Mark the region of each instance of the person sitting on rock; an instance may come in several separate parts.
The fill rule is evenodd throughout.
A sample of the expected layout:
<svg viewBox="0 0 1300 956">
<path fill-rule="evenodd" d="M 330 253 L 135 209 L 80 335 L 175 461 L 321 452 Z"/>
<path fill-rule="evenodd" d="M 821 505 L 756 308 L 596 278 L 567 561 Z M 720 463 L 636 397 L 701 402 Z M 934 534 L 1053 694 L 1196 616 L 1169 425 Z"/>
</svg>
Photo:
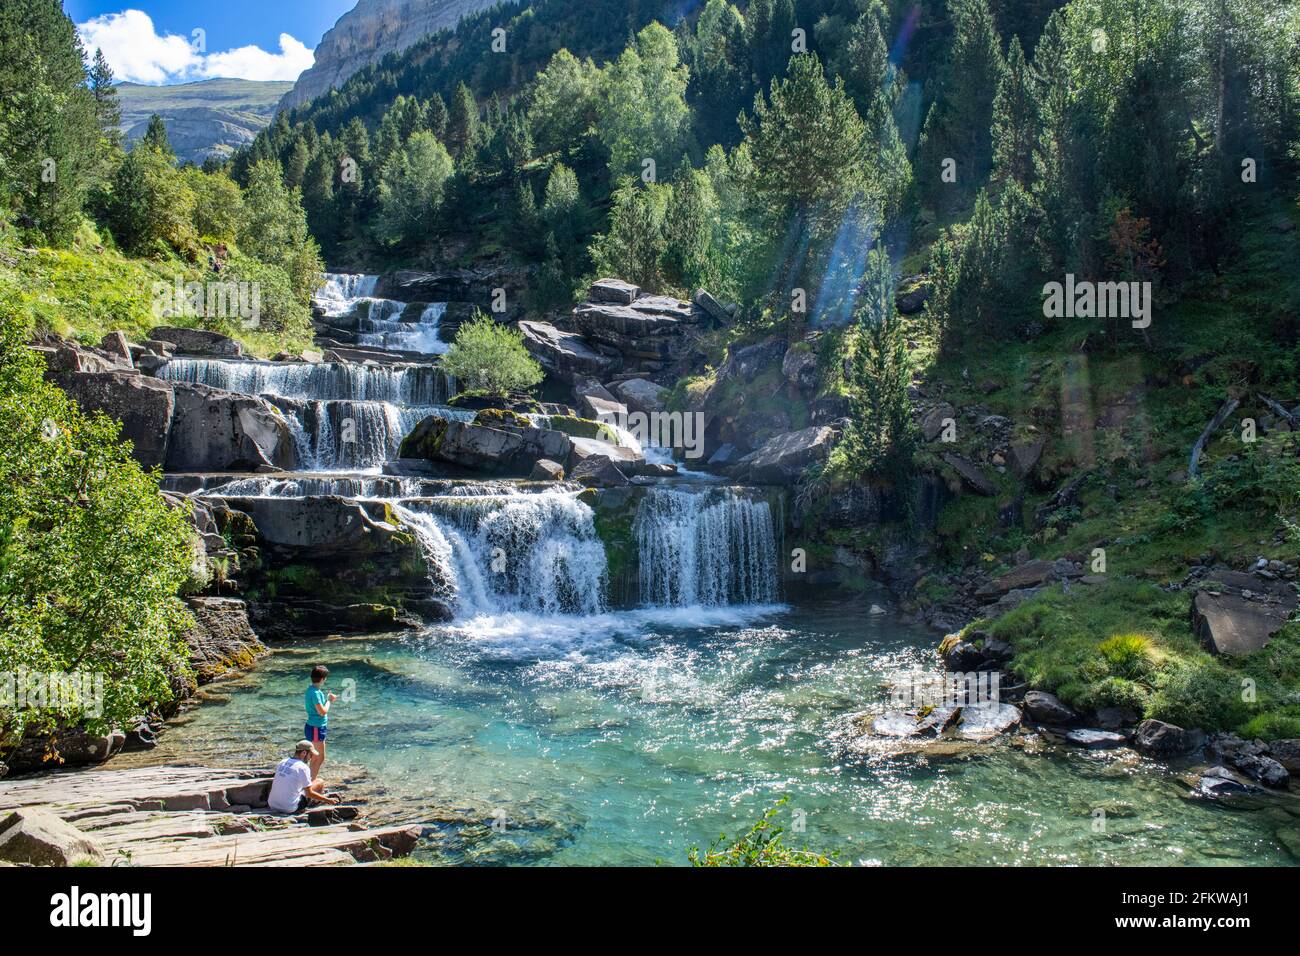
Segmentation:
<svg viewBox="0 0 1300 956">
<path fill-rule="evenodd" d="M 309 740 L 301 740 L 296 746 L 293 756 L 284 759 L 277 765 L 268 801 L 269 808 L 275 812 L 291 814 L 304 812 L 311 803 L 339 804 L 340 797 L 325 793 L 323 781 L 313 777 L 307 761 L 318 752 Z"/>
<path fill-rule="evenodd" d="M 311 672 L 311 683 L 304 695 L 307 719 L 304 729 L 304 738 L 311 742 L 314 746 L 310 767 L 312 779 L 317 777 L 325 760 L 328 717 L 330 706 L 336 699 L 336 695 L 324 691 L 324 683 L 329 674 L 329 669 L 322 665 L 316 665 Z"/>
</svg>

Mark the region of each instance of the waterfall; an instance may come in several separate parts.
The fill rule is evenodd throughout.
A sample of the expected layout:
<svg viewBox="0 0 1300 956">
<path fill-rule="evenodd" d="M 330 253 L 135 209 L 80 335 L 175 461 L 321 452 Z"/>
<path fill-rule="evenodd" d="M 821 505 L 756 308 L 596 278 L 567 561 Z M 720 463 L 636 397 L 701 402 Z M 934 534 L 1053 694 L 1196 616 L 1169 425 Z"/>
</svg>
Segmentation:
<svg viewBox="0 0 1300 956">
<path fill-rule="evenodd" d="M 299 427 L 294 431 L 300 459 L 309 469 L 324 471 L 376 467 L 397 456 L 402 439 L 423 419 L 432 416 L 449 419 L 469 420 L 474 412 L 440 406 L 401 406 L 386 402 L 331 400 L 288 405 L 284 409 Z"/>
<path fill-rule="evenodd" d="M 316 292 L 313 297 L 315 305 L 327 316 L 342 316 L 351 312 L 358 299 L 371 297 L 377 285 L 378 276 L 325 273 L 325 282 Z"/>
<path fill-rule="evenodd" d="M 730 488 L 690 491 L 661 486 L 648 490 L 638 507 L 633 527 L 638 541 L 640 601 L 646 605 L 679 606 L 769 603 L 777 599 L 776 537 L 769 503 Z"/>
<path fill-rule="evenodd" d="M 376 347 L 382 349 L 430 354 L 445 354 L 451 347 L 439 338 L 439 323 L 446 310 L 446 303 L 431 303 L 422 310 L 418 322 L 412 323 L 400 319 L 406 304 L 387 300 L 371 300 L 369 315 L 359 321 L 358 345 L 365 347 Z"/>
<path fill-rule="evenodd" d="M 430 567 L 430 578 L 441 597 L 454 603 L 459 618 L 517 612 L 593 615 L 605 611 L 606 559 L 603 544 L 596 535 L 593 511 L 570 490 L 483 496 L 450 496 L 421 499 L 395 505 L 398 516 L 415 532 Z"/>
<path fill-rule="evenodd" d="M 205 385 L 251 395 L 272 395 L 291 399 L 324 400 L 376 401 L 427 406 L 443 404 L 449 399 L 453 385 L 445 374 L 433 366 L 413 365 L 382 366 L 347 363 L 278 363 L 214 359 L 171 359 L 157 369 L 155 376 L 168 381 Z"/>
</svg>

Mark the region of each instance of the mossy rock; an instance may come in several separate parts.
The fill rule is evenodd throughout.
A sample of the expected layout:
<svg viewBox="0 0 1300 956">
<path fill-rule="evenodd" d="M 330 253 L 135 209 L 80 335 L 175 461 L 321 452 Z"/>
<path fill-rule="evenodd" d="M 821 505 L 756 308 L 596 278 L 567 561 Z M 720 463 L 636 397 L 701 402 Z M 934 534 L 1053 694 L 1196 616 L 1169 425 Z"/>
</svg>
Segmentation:
<svg viewBox="0 0 1300 956">
<path fill-rule="evenodd" d="M 402 441 L 399 451 L 399 458 L 434 459 L 444 439 L 448 427 L 450 423 L 446 420 L 430 416 L 422 420 Z"/>
<path fill-rule="evenodd" d="M 473 424 L 500 429 L 527 429 L 533 427 L 532 422 L 524 416 L 508 409 L 490 408 L 478 411 Z"/>
<path fill-rule="evenodd" d="M 617 444 L 619 439 L 615 431 L 607 424 L 593 420 L 573 416 L 558 415 L 549 417 L 548 424 L 551 429 L 559 431 L 571 437 L 587 438 Z"/>
</svg>

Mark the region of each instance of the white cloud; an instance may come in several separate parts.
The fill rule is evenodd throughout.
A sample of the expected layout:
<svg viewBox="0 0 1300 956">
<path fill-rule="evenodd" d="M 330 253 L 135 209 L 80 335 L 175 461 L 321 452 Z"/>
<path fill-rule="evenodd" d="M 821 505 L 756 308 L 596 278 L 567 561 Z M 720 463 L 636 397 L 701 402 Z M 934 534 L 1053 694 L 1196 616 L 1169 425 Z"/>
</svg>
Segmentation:
<svg viewBox="0 0 1300 956">
<path fill-rule="evenodd" d="M 106 14 L 77 25 L 86 50 L 101 49 L 118 80 L 155 84 L 219 77 L 228 77 L 257 80 L 293 80 L 314 62 L 314 53 L 288 33 L 279 36 L 280 53 L 273 53 L 251 45 L 225 51 L 208 53 L 205 48 L 206 39 L 201 32 L 192 37 L 158 33 L 150 16 L 142 10 L 129 9 L 120 13 Z"/>
<path fill-rule="evenodd" d="M 250 45 L 209 55 L 204 64 L 206 77 L 234 77 L 255 80 L 296 80 L 301 72 L 311 67 L 314 61 L 314 52 L 292 36 L 282 32 L 279 37 L 280 54 L 272 54 L 254 45 Z"/>
</svg>

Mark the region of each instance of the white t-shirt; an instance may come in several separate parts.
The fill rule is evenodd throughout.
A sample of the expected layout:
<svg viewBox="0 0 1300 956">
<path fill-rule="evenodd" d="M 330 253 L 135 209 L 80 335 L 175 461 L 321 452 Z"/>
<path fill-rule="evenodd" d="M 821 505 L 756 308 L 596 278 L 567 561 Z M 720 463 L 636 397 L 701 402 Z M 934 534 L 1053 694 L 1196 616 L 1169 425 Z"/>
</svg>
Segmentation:
<svg viewBox="0 0 1300 956">
<path fill-rule="evenodd" d="M 283 813 L 296 813 L 304 791 L 312 782 L 311 772 L 308 765 L 294 756 L 281 761 L 277 766 L 268 801 L 270 809 Z"/>
</svg>

